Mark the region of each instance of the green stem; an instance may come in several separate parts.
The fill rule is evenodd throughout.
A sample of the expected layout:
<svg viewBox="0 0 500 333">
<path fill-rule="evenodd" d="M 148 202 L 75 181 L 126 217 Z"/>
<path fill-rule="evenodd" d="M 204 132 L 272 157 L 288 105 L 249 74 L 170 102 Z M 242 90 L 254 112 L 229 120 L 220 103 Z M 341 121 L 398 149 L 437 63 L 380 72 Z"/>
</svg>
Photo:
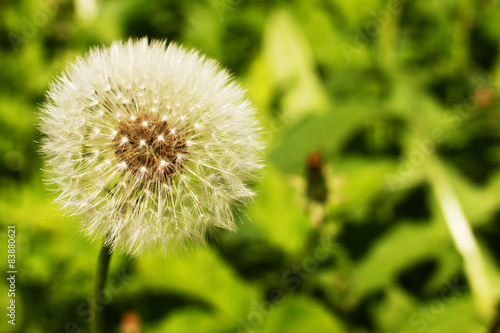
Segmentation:
<svg viewBox="0 0 500 333">
<path fill-rule="evenodd" d="M 498 332 L 500 329 L 500 304 L 498 304 L 497 307 L 497 312 L 495 316 L 494 320 L 488 332 L 491 333 L 498 333 Z"/>
<path fill-rule="evenodd" d="M 91 333 L 101 333 L 105 332 L 103 311 L 106 299 L 105 290 L 106 282 L 112 253 L 111 248 L 107 245 L 105 240 L 98 257 L 97 268 L 95 277 L 93 293 L 91 303 Z"/>
</svg>

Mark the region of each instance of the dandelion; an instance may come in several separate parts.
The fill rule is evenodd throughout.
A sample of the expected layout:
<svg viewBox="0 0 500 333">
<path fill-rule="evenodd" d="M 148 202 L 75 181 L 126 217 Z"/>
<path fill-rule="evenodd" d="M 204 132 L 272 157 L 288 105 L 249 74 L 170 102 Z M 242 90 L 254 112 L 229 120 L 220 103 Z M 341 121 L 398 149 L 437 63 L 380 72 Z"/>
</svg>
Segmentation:
<svg viewBox="0 0 500 333">
<path fill-rule="evenodd" d="M 114 42 L 111 47 L 94 49 L 85 57 L 77 60 L 51 86 L 42 113 L 41 130 L 43 134 L 42 151 L 47 157 L 48 181 L 54 185 L 59 194 L 56 201 L 73 214 L 82 214 L 82 231 L 92 239 L 105 238 L 105 245 L 111 250 L 119 250 L 130 255 L 138 255 L 159 248 L 165 251 L 191 244 L 199 244 L 204 242 L 206 232 L 218 228 L 235 229 L 232 206 L 249 200 L 254 194 L 248 187 L 260 166 L 261 145 L 254 110 L 239 85 L 232 80 L 231 76 L 214 61 L 176 45 L 141 39 L 124 43 Z"/>
</svg>

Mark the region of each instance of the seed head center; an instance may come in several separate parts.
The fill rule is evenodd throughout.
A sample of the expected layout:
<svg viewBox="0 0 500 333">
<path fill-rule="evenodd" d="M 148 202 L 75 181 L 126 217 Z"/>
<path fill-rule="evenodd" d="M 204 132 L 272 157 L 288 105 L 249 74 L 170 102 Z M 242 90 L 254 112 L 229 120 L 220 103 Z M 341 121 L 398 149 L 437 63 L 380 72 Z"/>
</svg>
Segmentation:
<svg viewBox="0 0 500 333">
<path fill-rule="evenodd" d="M 187 149 L 186 140 L 182 134 L 174 128 L 170 126 L 168 122 L 160 119 L 152 115 L 144 114 L 131 117 L 125 121 L 121 121 L 115 130 L 116 134 L 113 140 L 116 156 L 121 163 L 124 162 L 128 168 L 134 173 L 148 178 L 157 177 L 161 179 L 169 177 L 176 172 L 180 172 L 186 159 Z"/>
</svg>

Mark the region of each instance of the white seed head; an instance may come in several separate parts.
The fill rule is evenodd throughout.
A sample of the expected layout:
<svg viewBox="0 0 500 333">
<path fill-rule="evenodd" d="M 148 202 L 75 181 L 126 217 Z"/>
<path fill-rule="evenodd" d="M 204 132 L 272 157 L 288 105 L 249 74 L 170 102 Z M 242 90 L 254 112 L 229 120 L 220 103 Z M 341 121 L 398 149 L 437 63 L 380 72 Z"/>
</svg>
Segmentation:
<svg viewBox="0 0 500 333">
<path fill-rule="evenodd" d="M 121 170 L 125 170 L 127 167 L 127 163 L 125 162 L 121 162 L 117 164 L 118 169 Z"/>
<path fill-rule="evenodd" d="M 233 207 L 251 198 L 254 193 L 247 187 L 261 167 L 262 144 L 254 110 L 244 95 L 244 91 L 232 80 L 231 76 L 214 61 L 174 44 L 168 46 L 163 42 L 141 39 L 114 43 L 108 48 L 95 48 L 71 66 L 51 86 L 46 103 L 42 108 L 41 130 L 44 135 L 41 150 L 46 156 L 49 183 L 54 185 L 59 194 L 56 200 L 72 214 L 82 214 L 83 232 L 92 239 L 106 238 L 108 245 L 129 255 L 138 255 L 158 247 L 167 252 L 187 244 L 204 243 L 206 232 L 217 228 L 234 229 Z M 103 128 L 107 135 L 98 135 Z"/>
</svg>

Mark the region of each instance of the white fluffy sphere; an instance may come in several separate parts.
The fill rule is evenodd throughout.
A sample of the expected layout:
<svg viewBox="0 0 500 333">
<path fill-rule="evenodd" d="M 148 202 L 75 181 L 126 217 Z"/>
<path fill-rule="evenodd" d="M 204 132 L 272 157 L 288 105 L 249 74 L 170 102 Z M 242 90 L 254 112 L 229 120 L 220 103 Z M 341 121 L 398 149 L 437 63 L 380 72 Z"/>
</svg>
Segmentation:
<svg viewBox="0 0 500 333">
<path fill-rule="evenodd" d="M 88 55 L 72 64 L 50 88 L 46 102 L 42 108 L 41 131 L 43 135 L 42 152 L 46 155 L 49 182 L 54 184 L 59 194 L 56 200 L 72 214 L 82 214 L 83 232 L 93 239 L 104 237 L 111 247 L 134 256 L 160 246 L 165 251 L 187 244 L 204 242 L 206 232 L 215 227 L 234 229 L 233 204 L 244 202 L 254 194 L 247 186 L 255 177 L 260 166 L 260 153 L 262 146 L 254 110 L 244 95 L 244 91 L 232 80 L 231 76 L 214 61 L 175 45 L 143 39 L 137 41 L 129 40 L 126 44 L 115 42 L 108 48 L 92 49 Z"/>
</svg>

